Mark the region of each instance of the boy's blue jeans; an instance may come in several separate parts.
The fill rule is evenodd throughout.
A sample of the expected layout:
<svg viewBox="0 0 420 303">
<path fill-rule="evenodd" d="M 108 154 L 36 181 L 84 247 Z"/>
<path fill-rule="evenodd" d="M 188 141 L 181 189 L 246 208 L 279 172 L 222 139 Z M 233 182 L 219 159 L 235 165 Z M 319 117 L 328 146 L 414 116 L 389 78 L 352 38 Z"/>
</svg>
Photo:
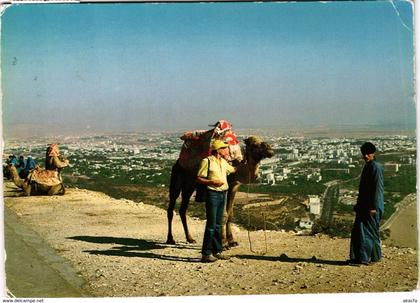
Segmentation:
<svg viewBox="0 0 420 303">
<path fill-rule="evenodd" d="M 224 219 L 224 210 L 226 198 L 226 191 L 221 191 L 223 192 L 209 190 L 208 199 L 206 203 L 206 216 L 207 218 L 204 236 L 202 250 L 202 255 L 208 256 L 212 254 L 217 254 L 223 251 L 221 233 L 222 231 L 222 226 Z"/>
</svg>

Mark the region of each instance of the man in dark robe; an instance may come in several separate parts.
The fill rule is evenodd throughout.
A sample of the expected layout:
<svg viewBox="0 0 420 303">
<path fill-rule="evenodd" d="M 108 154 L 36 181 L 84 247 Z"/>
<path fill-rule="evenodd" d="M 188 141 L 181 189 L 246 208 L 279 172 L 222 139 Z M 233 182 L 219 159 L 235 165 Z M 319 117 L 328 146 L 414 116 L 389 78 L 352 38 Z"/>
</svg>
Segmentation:
<svg viewBox="0 0 420 303">
<path fill-rule="evenodd" d="M 25 169 L 27 162 L 22 154 L 19 158 L 17 169 L 18 173 L 20 178 L 25 179 L 26 177 L 25 173 Z"/>
<path fill-rule="evenodd" d="M 384 179 L 383 166 L 375 160 L 376 147 L 371 142 L 366 142 L 361 147 L 361 152 L 365 161 L 365 165 L 362 172 L 360 181 L 358 198 L 354 209 L 356 216 L 351 235 L 350 254 L 350 264 L 363 264 L 367 265 L 373 262 L 379 261 L 382 257 L 381 252 L 381 245 L 379 227 L 384 210 Z"/>
</svg>

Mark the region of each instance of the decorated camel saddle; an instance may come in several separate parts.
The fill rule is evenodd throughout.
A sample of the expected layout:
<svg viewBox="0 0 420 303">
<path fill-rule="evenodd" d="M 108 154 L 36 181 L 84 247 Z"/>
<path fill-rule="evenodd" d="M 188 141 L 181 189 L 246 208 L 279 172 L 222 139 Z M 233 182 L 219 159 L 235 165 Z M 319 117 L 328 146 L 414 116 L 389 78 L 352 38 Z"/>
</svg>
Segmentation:
<svg viewBox="0 0 420 303">
<path fill-rule="evenodd" d="M 230 123 L 225 120 L 220 120 L 214 124 L 212 129 L 208 130 L 198 130 L 186 132 L 180 137 L 184 142 L 182 146 L 178 161 L 182 168 L 190 170 L 198 168 L 200 161 L 211 154 L 210 143 L 211 145 L 212 140 L 219 139 L 229 143 L 229 152 L 225 155 L 225 159 L 229 162 L 234 164 L 242 161 L 242 153 L 238 141 Z"/>
<path fill-rule="evenodd" d="M 30 172 L 26 179 L 29 183 L 34 182 L 42 185 L 49 186 L 53 186 L 58 185 L 62 183 L 60 179 L 57 171 L 53 170 L 46 170 L 38 166 L 36 168 L 31 171 Z"/>
</svg>

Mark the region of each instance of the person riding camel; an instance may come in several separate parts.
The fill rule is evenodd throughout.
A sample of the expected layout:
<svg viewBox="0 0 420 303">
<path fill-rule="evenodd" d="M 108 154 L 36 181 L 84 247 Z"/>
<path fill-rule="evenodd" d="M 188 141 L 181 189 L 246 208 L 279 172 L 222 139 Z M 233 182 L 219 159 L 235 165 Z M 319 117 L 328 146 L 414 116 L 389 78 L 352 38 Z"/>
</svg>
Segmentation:
<svg viewBox="0 0 420 303">
<path fill-rule="evenodd" d="M 67 159 L 62 161 L 59 149 L 57 143 L 56 145 L 55 143 L 50 145 L 47 149 L 46 153 L 45 168 L 47 170 L 54 170 L 58 171 L 59 179 L 62 180 L 61 175 L 61 170 L 69 165 L 69 161 Z"/>
<path fill-rule="evenodd" d="M 65 192 L 65 189 L 61 174 L 61 170 L 66 167 L 69 166 L 69 162 L 67 159 L 63 160 L 61 158 L 60 152 L 58 146 L 58 144 L 53 143 L 48 147 L 46 152 L 45 169 L 48 171 L 56 170 L 58 174 L 58 178 L 61 183 L 62 190 L 62 194 L 66 193 Z"/>
</svg>

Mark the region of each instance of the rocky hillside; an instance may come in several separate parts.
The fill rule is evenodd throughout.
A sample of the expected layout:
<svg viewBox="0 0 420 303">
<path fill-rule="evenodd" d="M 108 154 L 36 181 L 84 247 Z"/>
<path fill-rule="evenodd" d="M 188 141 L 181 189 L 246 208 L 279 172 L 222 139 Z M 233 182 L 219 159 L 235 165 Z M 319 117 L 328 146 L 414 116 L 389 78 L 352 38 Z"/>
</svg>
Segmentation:
<svg viewBox="0 0 420 303">
<path fill-rule="evenodd" d="M 249 233 L 245 230 L 236 227 L 235 234 L 240 246 L 226 252 L 232 259 L 208 264 L 200 263 L 200 248 L 205 221 L 189 217 L 191 231 L 198 244 L 186 244 L 178 215 L 174 219 L 174 235 L 179 244 L 165 245 L 167 227 L 165 211 L 154 206 L 122 199 L 113 199 L 101 193 L 84 190 L 69 189 L 65 196 L 41 197 L 20 197 L 14 186 L 6 182 L 5 187 L 5 206 L 17 215 L 19 224 L 23 224 L 35 231 L 60 255 L 67 259 L 86 282 L 84 290 L 95 296 L 174 296 L 205 295 L 279 294 L 410 291 L 416 288 L 418 276 L 417 251 L 411 248 L 383 247 L 384 260 L 375 264 L 361 267 L 347 266 L 344 261 L 348 258 L 349 239 L 333 238 L 324 235 L 310 236 L 300 236 L 294 233 L 277 231 L 273 232 L 255 231 Z"/>
</svg>

